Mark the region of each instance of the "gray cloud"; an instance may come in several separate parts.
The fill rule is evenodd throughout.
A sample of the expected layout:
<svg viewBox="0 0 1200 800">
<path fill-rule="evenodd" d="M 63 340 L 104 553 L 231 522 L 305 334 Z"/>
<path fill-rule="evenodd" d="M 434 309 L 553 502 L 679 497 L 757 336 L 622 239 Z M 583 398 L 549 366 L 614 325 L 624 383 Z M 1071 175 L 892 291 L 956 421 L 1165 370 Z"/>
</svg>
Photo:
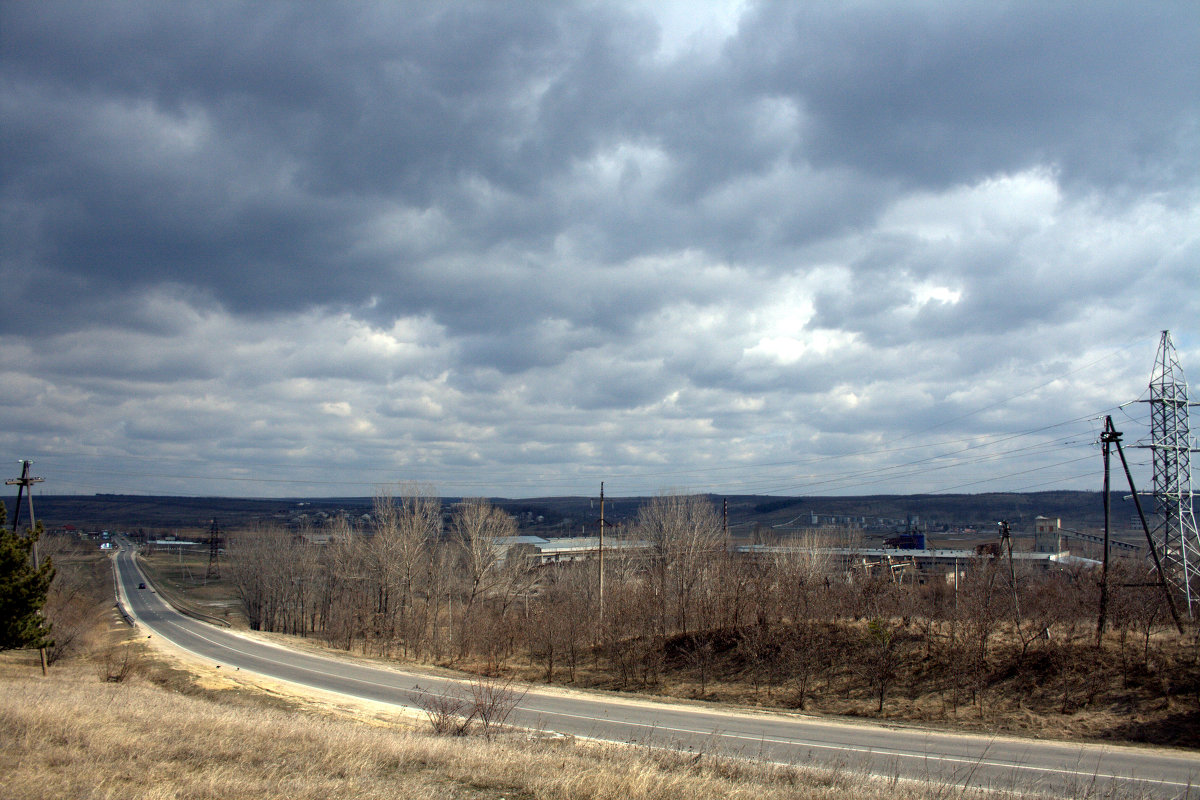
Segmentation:
<svg viewBox="0 0 1200 800">
<path fill-rule="evenodd" d="M 35 456 L 62 470 L 62 488 L 121 490 L 123 479 L 101 465 L 129 457 L 163 491 L 284 494 L 339 493 L 401 478 L 434 481 L 445 491 L 539 494 L 582 490 L 607 474 L 643 493 L 662 483 L 728 491 L 808 486 L 807 469 L 852 473 L 850 452 L 879 468 L 899 459 L 885 445 L 898 437 L 932 447 L 960 436 L 1001 436 L 1100 411 L 1142 391 L 1158 330 L 1172 327 L 1186 364 L 1197 360 L 1200 113 L 1200 16 L 1190 4 L 848 4 L 805 9 L 789 3 L 699 4 L 680 15 L 659 4 L 255 4 L 43 3 L 0 6 L 0 274 L 5 290 L 0 319 L 0 444 L 15 457 Z M 991 461 L 965 461 L 961 468 L 1006 489 L 1018 483 Z M 860 486 L 919 488 L 920 478 L 886 472 Z M 318 465 L 339 464 L 345 483 L 320 483 Z M 202 471 L 274 481 L 222 483 Z"/>
<path fill-rule="evenodd" d="M 1074 5 L 964 3 L 955 5 L 864 3 L 805 8 L 786 3 L 763 3 L 744 20 L 742 34 L 728 49 L 747 77 L 744 88 L 767 89 L 802 100 L 813 121 L 808 153 L 818 162 L 847 163 L 876 174 L 893 174 L 918 183 L 952 182 L 983 173 L 1054 163 L 1072 180 L 1144 187 L 1166 177 L 1194 181 L 1198 118 L 1195 104 L 1179 101 L 1200 91 L 1194 42 L 1200 30 L 1200 14 L 1186 3 L 1165 3 L 1146 10 L 1114 2 Z"/>
</svg>

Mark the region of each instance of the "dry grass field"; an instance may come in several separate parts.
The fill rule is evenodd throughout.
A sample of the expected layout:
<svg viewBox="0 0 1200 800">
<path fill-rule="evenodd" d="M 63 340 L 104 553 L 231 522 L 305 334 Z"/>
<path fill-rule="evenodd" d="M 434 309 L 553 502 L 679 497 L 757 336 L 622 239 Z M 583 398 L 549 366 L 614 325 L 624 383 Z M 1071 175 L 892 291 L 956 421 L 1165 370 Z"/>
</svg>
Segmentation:
<svg viewBox="0 0 1200 800">
<path fill-rule="evenodd" d="M 482 800 L 609 798 L 616 800 L 778 798 L 930 798 L 975 796 L 952 787 L 899 783 L 851 775 L 585 742 L 532 740 L 517 733 L 494 739 L 431 736 L 403 720 L 370 722 L 308 709 L 242 690 L 207 689 L 145 653 L 123 681 L 104 681 L 105 664 L 85 659 L 64 660 L 44 679 L 29 653 L 0 654 L 0 774 L 4 774 L 4 795 L 12 800 L 39 798 L 467 798 Z"/>
</svg>

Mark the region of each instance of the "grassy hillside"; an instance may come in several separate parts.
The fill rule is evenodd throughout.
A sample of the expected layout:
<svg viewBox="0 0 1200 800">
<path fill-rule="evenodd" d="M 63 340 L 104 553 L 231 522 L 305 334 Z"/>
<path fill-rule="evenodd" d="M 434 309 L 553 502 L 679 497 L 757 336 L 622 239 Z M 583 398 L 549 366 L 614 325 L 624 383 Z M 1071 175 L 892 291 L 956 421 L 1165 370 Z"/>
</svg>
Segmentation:
<svg viewBox="0 0 1200 800">
<path fill-rule="evenodd" d="M 749 800 L 753 798 L 803 800 L 857 796 L 860 800 L 984 796 L 942 785 L 897 782 L 852 775 L 616 745 L 532 739 L 518 733 L 493 739 L 431 736 L 402 719 L 361 719 L 251 692 L 208 688 L 143 656 L 139 675 L 119 682 L 102 682 L 95 665 L 82 659 L 65 662 L 43 679 L 29 654 L 0 654 L 0 773 L 4 774 L 5 796 L 14 800 L 54 797 L 91 798 L 246 798 L 453 798 L 465 800 L 558 800 L 590 798 L 601 800 Z"/>
</svg>

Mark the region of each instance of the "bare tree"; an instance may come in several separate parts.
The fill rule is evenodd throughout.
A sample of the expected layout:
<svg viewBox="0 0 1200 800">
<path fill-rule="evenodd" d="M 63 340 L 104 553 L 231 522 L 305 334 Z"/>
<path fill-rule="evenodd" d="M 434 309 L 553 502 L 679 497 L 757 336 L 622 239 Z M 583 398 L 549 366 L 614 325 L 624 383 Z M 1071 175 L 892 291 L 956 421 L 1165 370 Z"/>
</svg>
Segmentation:
<svg viewBox="0 0 1200 800">
<path fill-rule="evenodd" d="M 463 736 L 467 734 L 474 719 L 468 700 L 453 693 L 440 693 L 415 686 L 416 694 L 413 699 L 416 705 L 425 713 L 434 734 L 442 736 Z"/>
<path fill-rule="evenodd" d="M 130 642 L 115 644 L 105 648 L 98 661 L 98 671 L 102 681 L 119 683 L 138 675 L 144 671 L 144 652 L 139 644 Z"/>
<path fill-rule="evenodd" d="M 365 546 L 360 536 L 351 529 L 344 518 L 340 518 L 326 531 L 327 541 L 323 557 L 324 569 L 323 590 L 325 597 L 325 634 L 329 641 L 346 650 L 351 650 L 357 642 L 364 642 L 368 636 L 371 613 L 367 583 Z"/>
<path fill-rule="evenodd" d="M 700 680 L 699 697 L 704 698 L 707 694 L 707 688 L 709 680 L 716 662 L 716 648 L 710 635 L 692 635 L 685 644 L 683 654 L 687 664 L 697 672 Z"/>
<path fill-rule="evenodd" d="M 784 670 L 791 677 L 796 689 L 795 705 L 803 711 L 806 706 L 812 685 L 827 669 L 833 658 L 820 626 L 831 609 L 831 564 L 829 555 L 820 551 L 822 541 L 811 535 L 803 538 L 798 546 L 773 561 L 779 588 L 779 606 L 788 618 L 787 625 L 781 637 L 781 656 Z"/>
<path fill-rule="evenodd" d="M 512 680 L 497 680 L 486 677 L 481 677 L 474 680 L 471 685 L 471 706 L 474 717 L 479 721 L 482 735 L 489 739 L 502 731 L 508 719 L 524 697 L 528 689 L 517 691 Z"/>
<path fill-rule="evenodd" d="M 387 654 L 394 638 L 396 625 L 395 618 L 396 597 L 400 592 L 399 583 L 400 542 L 397 507 L 390 492 L 380 490 L 374 495 L 372 509 L 373 530 L 363 549 L 365 570 L 371 598 L 372 618 L 372 638 L 376 640 L 382 654 Z"/>
<path fill-rule="evenodd" d="M 757 699 L 761 687 L 766 686 L 768 698 L 772 696 L 775 690 L 786 677 L 788 660 L 783 649 L 788 642 L 787 629 L 781 626 L 753 623 L 738 629 L 736 651 L 740 656 L 743 663 L 743 672 L 750 680 Z"/>
<path fill-rule="evenodd" d="M 251 630 L 270 630 L 273 596 L 273 561 L 280 560 L 280 553 L 271 546 L 276 538 L 273 531 L 262 530 L 241 532 L 228 538 L 227 547 L 229 554 L 227 572 L 241 603 L 244 615 Z"/>
<path fill-rule="evenodd" d="M 430 549 L 439 541 L 442 528 L 441 502 L 431 487 L 414 484 L 402 486 L 398 522 L 399 545 L 397 550 L 401 596 L 400 617 L 400 631 L 406 652 L 419 655 L 426 625 L 426 616 L 418 606 L 419 592 L 422 583 L 429 584 Z"/>
<path fill-rule="evenodd" d="M 319 576 L 321 566 L 318 554 L 306 540 L 278 527 L 270 526 L 238 533 L 229 538 L 228 575 L 241 602 L 246 619 L 252 629 L 306 635 L 318 627 L 323 605 Z"/>
<path fill-rule="evenodd" d="M 504 577 L 499 567 L 505 548 L 501 540 L 515 535 L 516 525 L 510 516 L 483 498 L 464 499 L 454 511 L 451 527 L 458 548 L 466 584 L 461 618 L 459 649 L 463 656 L 470 650 L 469 634 L 480 602 Z"/>
<path fill-rule="evenodd" d="M 637 522 L 639 531 L 652 546 L 652 577 L 659 595 L 662 612 L 662 624 L 672 623 L 674 631 L 686 635 L 689 631 L 689 616 L 693 610 L 693 596 L 714 561 L 722 551 L 723 538 L 721 521 L 712 502 L 706 496 L 696 495 L 666 494 L 654 498 L 640 508 Z"/>
<path fill-rule="evenodd" d="M 430 631 L 430 653 L 435 660 L 442 660 L 444 652 L 453 647 L 453 633 L 454 627 L 452 597 L 455 582 L 453 578 L 458 560 L 458 544 L 439 538 L 431 542 L 425 567 L 426 605 L 427 621 Z"/>
<path fill-rule="evenodd" d="M 985 714 L 992 639 L 998 629 L 1004 606 L 1004 599 L 1001 588 L 997 585 L 998 559 L 977 558 L 971 564 L 966 579 L 960 582 L 957 605 L 962 637 L 959 643 L 964 652 L 951 654 L 954 659 L 965 655 L 965 673 L 972 678 L 971 688 L 972 698 L 977 706 L 980 716 Z"/>
<path fill-rule="evenodd" d="M 860 659 L 855 664 L 856 671 L 863 675 L 871 686 L 877 700 L 877 713 L 882 713 L 887 693 L 897 676 L 900 658 L 900 628 L 893 619 L 877 617 L 868 621 Z"/>
<path fill-rule="evenodd" d="M 440 532 L 441 522 L 440 502 L 429 489 L 415 485 L 402 486 L 399 502 L 387 491 L 376 492 L 373 504 L 373 533 L 365 549 L 365 569 L 370 578 L 374 621 L 374 635 L 381 641 L 381 650 L 387 652 L 397 642 L 406 655 L 418 647 L 423 624 L 416 608 L 418 580 L 428 559 L 427 550 Z"/>
<path fill-rule="evenodd" d="M 572 683 L 586 644 L 593 637 L 592 622 L 594 617 L 593 592 L 595 585 L 586 566 L 575 564 L 557 564 L 543 569 L 535 594 L 526 594 L 521 614 L 531 666 L 535 662 L 542 666 L 546 682 L 553 682 L 556 668 L 565 667 L 568 671 Z"/>
<path fill-rule="evenodd" d="M 1157 586 L 1147 584 L 1143 569 L 1119 563 L 1114 565 L 1110 574 L 1111 590 L 1109 612 L 1112 629 L 1116 633 L 1122 673 L 1123 685 L 1129 687 L 1135 674 L 1148 672 L 1150 664 L 1150 647 L 1151 637 L 1156 627 L 1164 623 L 1169 618 L 1161 592 Z M 1140 638 L 1142 647 L 1137 646 Z"/>
<path fill-rule="evenodd" d="M 663 642 L 660 632 L 659 614 L 653 584 L 636 574 L 626 573 L 606 586 L 606 613 L 600 631 L 604 654 L 610 669 L 614 671 L 621 685 L 626 686 L 639 682 L 644 685 L 656 685 L 660 679 L 664 663 Z"/>
</svg>

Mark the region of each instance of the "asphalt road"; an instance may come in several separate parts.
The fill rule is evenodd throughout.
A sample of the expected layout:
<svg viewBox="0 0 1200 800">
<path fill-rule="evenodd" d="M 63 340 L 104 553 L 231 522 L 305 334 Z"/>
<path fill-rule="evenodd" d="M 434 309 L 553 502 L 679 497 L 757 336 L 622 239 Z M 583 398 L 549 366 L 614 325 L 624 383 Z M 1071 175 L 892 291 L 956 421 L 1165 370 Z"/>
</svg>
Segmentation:
<svg viewBox="0 0 1200 800">
<path fill-rule="evenodd" d="M 983 787 L 1053 793 L 1064 797 L 1107 796 L 1114 788 L 1131 797 L 1200 798 L 1200 754 L 1130 746 L 1084 745 L 939 732 L 915 728 L 825 721 L 795 715 L 732 710 L 657 702 L 615 695 L 532 688 L 526 692 L 508 722 L 525 727 L 602 740 L 638 743 L 700 753 L 754 758 L 787 764 L 833 766 L 846 770 L 929 781 L 936 785 Z M 226 667 L 248 671 L 297 684 L 368 700 L 413 707 L 418 687 L 433 694 L 469 694 L 469 682 L 319 656 L 262 642 L 183 616 L 166 604 L 153 589 L 137 589 L 143 578 L 128 546 L 116 555 L 117 572 L 128 612 L 145 628 L 195 655 Z"/>
</svg>

